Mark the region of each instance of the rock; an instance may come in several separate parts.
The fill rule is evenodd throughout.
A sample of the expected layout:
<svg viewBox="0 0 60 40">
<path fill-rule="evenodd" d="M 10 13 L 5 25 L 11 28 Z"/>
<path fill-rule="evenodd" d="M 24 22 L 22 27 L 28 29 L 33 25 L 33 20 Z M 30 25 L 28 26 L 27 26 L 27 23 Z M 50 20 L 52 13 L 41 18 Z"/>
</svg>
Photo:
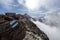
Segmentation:
<svg viewBox="0 0 60 40">
<path fill-rule="evenodd" d="M 9 13 L 7 16 L 7 14 L 3 16 L 2 14 L 3 17 L 0 16 L 0 40 L 49 40 L 49 39 L 46 34 L 42 31 L 32 22 L 27 18 L 28 17 L 20 14 L 19 15 L 17 14 L 13 14 L 13 15 Z M 8 15 L 9 15 L 9 16 L 8 17 Z M 11 15 L 13 16 L 10 16 Z M 14 17 L 14 15 L 15 15 L 15 16 Z M 16 23 L 17 23 L 17 24 L 16 25 Z M 13 26 L 14 26 L 14 27 L 13 28 Z"/>
</svg>

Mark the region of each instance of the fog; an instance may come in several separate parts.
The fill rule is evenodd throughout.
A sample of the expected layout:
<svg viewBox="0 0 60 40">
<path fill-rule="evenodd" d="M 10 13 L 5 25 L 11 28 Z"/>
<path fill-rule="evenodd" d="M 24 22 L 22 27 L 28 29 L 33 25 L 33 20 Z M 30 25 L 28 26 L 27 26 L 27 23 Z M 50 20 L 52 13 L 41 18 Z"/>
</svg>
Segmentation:
<svg viewBox="0 0 60 40">
<path fill-rule="evenodd" d="M 55 26 L 60 28 L 60 11 L 49 11 L 48 13 L 47 11 L 45 18 L 45 22 L 43 22 L 51 26 Z"/>
<path fill-rule="evenodd" d="M 58 27 L 52 26 L 52 27 L 42 23 L 38 21 L 33 21 L 32 19 L 32 22 L 36 24 L 38 28 L 42 30 L 49 38 L 51 40 L 60 40 L 60 29 Z"/>
</svg>

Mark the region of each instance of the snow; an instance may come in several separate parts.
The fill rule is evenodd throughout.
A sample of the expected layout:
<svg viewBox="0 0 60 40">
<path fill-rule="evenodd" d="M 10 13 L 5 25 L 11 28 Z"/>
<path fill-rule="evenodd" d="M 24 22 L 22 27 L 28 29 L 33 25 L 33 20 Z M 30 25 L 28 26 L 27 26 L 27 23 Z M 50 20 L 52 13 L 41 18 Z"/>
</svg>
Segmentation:
<svg viewBox="0 0 60 40">
<path fill-rule="evenodd" d="M 17 27 L 15 26 L 19 23 L 15 20 L 14 20 L 10 22 L 10 25 L 13 27 L 11 28 Z"/>
<path fill-rule="evenodd" d="M 31 20 L 35 25 L 36 23 L 36 26 L 46 34 L 50 40 L 60 40 L 60 28 L 52 26 L 52 27 L 44 24 L 38 21 L 35 21 Z"/>
</svg>

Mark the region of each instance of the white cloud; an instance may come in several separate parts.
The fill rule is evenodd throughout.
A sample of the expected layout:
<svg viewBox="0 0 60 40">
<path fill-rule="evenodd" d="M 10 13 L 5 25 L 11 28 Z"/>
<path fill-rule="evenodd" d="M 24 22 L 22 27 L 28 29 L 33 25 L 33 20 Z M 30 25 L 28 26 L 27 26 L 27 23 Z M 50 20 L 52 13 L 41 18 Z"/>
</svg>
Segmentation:
<svg viewBox="0 0 60 40">
<path fill-rule="evenodd" d="M 10 9 L 12 8 L 12 2 L 13 4 L 14 0 L 0 0 L 0 4 L 5 8 Z"/>
<path fill-rule="evenodd" d="M 39 10 L 39 7 L 40 9 L 43 5 L 45 8 L 51 9 L 54 9 L 54 11 L 57 7 L 58 9 L 58 7 L 60 4 L 59 5 L 59 0 L 18 0 L 19 3 L 22 4 L 30 10 Z"/>
<path fill-rule="evenodd" d="M 33 10 L 32 11 L 37 10 L 40 8 L 43 3 L 41 2 L 45 0 L 18 0 L 18 2 L 28 8 L 28 10 L 31 10 L 29 11 Z"/>
<path fill-rule="evenodd" d="M 33 21 L 32 19 L 32 22 L 36 24 L 37 27 L 41 30 L 48 36 L 49 40 L 60 40 L 60 35 L 59 37 L 60 33 L 60 28 L 53 26 L 49 26 L 42 23 L 38 21 Z"/>
<path fill-rule="evenodd" d="M 37 11 L 42 7 L 48 8 L 50 10 L 51 9 L 55 9 L 53 10 L 59 9 L 59 4 L 60 6 L 59 1 L 60 0 L 17 0 L 19 4 L 25 5 L 23 6 L 26 7 L 28 10 L 29 8 L 29 11 L 33 10 L 31 11 Z M 6 5 L 6 8 L 12 8 L 13 6 L 12 2 L 13 4 L 15 0 L 0 0 L 0 4 L 1 4 L 5 7 Z M 42 9 L 42 11 L 43 11 L 43 10 Z"/>
<path fill-rule="evenodd" d="M 58 10 L 51 10 L 47 12 L 46 13 L 45 19 L 46 19 L 45 23 L 51 26 L 55 26 L 60 28 L 60 11 Z"/>
<path fill-rule="evenodd" d="M 41 11 L 39 10 L 41 7 L 44 7 L 47 8 L 48 11 L 44 13 L 47 15 L 45 16 L 46 17 L 46 23 L 53 26 L 60 26 L 59 24 L 60 24 L 60 8 L 59 5 L 60 5 L 60 3 L 59 0 L 23 0 L 23 1 L 17 0 L 21 2 L 18 3 L 23 4 L 25 7 L 27 7 L 29 10 L 34 10 L 34 12 L 29 11 L 29 13 L 35 13 L 35 14 L 41 13 Z M 43 9 L 42 12 L 43 12 Z M 23 1 L 24 1 L 24 2 Z"/>
<path fill-rule="evenodd" d="M 25 4 L 28 9 L 33 10 L 37 10 L 35 9 L 39 8 L 39 1 L 41 0 L 26 0 L 26 4 Z"/>
</svg>

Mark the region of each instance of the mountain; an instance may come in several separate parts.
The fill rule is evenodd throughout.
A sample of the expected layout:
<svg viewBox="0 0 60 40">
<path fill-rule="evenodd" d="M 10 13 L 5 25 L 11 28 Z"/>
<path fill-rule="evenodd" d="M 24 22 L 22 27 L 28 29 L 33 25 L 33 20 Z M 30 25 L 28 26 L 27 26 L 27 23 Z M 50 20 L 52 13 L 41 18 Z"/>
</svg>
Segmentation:
<svg viewBox="0 0 60 40">
<path fill-rule="evenodd" d="M 28 19 L 31 20 L 29 19 L 34 19 L 32 20 L 36 21 L 36 19 L 30 16 L 26 13 L 22 16 L 24 16 Z"/>
<path fill-rule="evenodd" d="M 35 19 L 25 14 L 25 15 L 18 14 L 14 13 L 7 13 L 4 15 L 0 15 L 0 40 L 49 40 L 48 36 L 41 30 L 36 26 L 37 25 L 33 23 L 30 19 L 34 20 L 35 22 Z"/>
</svg>

